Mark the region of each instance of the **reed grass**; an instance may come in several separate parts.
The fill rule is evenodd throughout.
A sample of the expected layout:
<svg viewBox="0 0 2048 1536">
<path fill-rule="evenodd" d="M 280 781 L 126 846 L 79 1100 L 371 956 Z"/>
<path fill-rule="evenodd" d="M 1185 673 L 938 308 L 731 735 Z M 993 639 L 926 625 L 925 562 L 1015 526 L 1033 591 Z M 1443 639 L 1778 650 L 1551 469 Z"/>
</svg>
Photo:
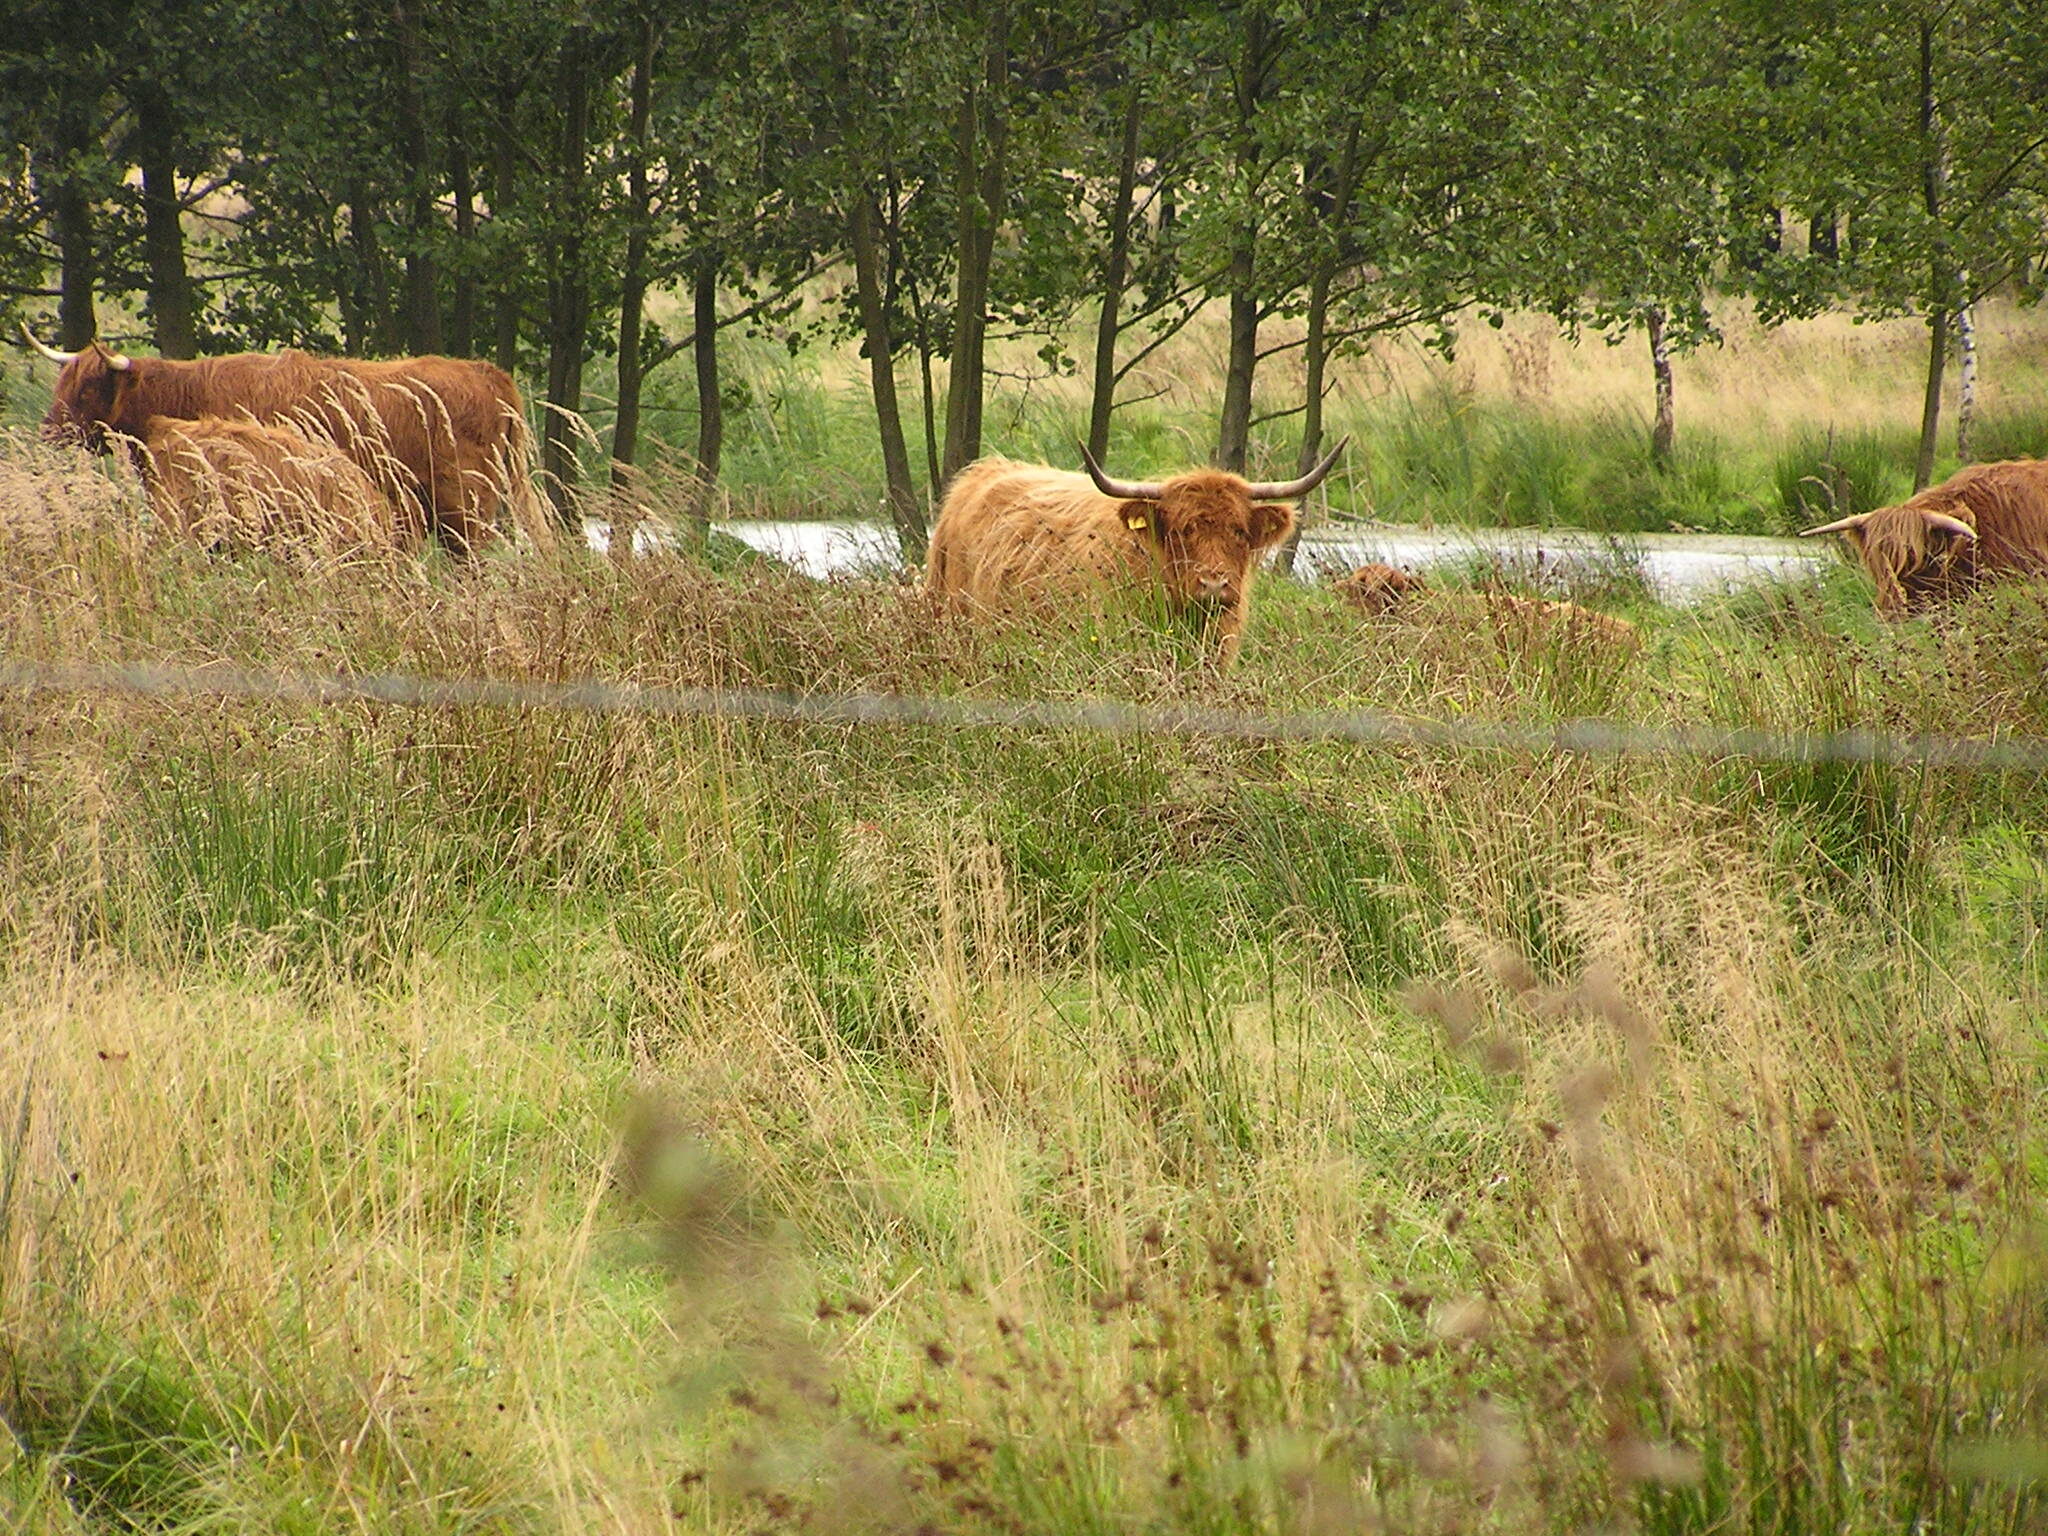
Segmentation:
<svg viewBox="0 0 2048 1536">
<path fill-rule="evenodd" d="M 88 697 L 0 694 L 0 1444 L 0 1524 L 28 1531 L 629 1531 L 2028 1530 L 2041 1519 L 2044 1016 L 2048 793 L 2030 776 L 1071 735 Z M 71 459 L 14 443 L 4 469 L 38 519 L 0 540 L 0 631 L 10 658 L 401 669 L 437 675 L 1399 710 L 1430 715 L 2040 735 L 2048 726 L 2039 595 L 1991 591 L 1931 621 L 1877 625 L 1854 575 L 1668 610 L 1621 584 L 1637 649 L 1494 623 L 1481 601 L 1367 623 L 1320 589 L 1263 585 L 1241 666 L 1223 677 L 1139 613 L 1017 629 L 959 620 L 887 581 L 811 583 L 769 566 L 536 554 L 370 566 L 222 558 L 140 534 L 136 503 Z"/>
</svg>

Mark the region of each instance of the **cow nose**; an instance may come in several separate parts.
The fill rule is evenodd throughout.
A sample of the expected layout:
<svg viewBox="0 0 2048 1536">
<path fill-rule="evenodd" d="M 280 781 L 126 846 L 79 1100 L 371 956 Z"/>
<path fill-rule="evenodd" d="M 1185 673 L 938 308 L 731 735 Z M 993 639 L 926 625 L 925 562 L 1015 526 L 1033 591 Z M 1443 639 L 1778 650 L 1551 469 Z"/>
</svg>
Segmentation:
<svg viewBox="0 0 2048 1536">
<path fill-rule="evenodd" d="M 1220 594 L 1225 592 L 1231 583 L 1228 574 L 1204 574 L 1199 577 L 1199 584 L 1205 592 Z"/>
</svg>

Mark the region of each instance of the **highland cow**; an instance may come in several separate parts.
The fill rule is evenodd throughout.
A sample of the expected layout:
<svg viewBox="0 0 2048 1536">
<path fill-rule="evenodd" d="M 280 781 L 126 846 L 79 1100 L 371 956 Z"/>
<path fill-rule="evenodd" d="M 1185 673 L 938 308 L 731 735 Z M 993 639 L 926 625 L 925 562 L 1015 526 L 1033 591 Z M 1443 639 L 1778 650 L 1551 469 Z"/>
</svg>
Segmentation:
<svg viewBox="0 0 2048 1536">
<path fill-rule="evenodd" d="M 1132 588 L 1157 590 L 1175 607 L 1201 613 L 1218 643 L 1218 661 L 1228 667 L 1241 644 L 1257 562 L 1295 525 L 1291 502 L 1321 484 L 1344 447 L 1342 443 L 1308 474 L 1288 483 L 1254 483 L 1225 471 L 1197 470 L 1160 482 L 1116 482 L 1082 449 L 1087 475 L 991 457 L 966 467 L 948 490 L 930 541 L 926 584 L 939 596 L 987 607 Z"/>
<path fill-rule="evenodd" d="M 142 472 L 153 510 L 165 523 L 211 547 L 303 548 L 330 553 L 417 548 L 425 535 L 416 503 L 393 501 L 349 456 L 327 442 L 307 438 L 291 428 L 209 418 L 186 420 L 157 417 L 149 419 L 142 443 Z"/>
<path fill-rule="evenodd" d="M 1383 563 L 1372 562 L 1358 568 L 1332 585 L 1339 595 L 1369 615 L 1376 616 L 1391 612 L 1407 595 L 1429 591 L 1428 586 L 1421 579 Z"/>
<path fill-rule="evenodd" d="M 46 347 L 23 328 L 33 347 L 61 368 L 42 430 L 45 439 L 108 451 L 115 436 L 143 439 L 152 418 L 248 420 L 298 427 L 310 437 L 327 439 L 346 453 L 395 500 L 416 504 L 421 521 L 461 554 L 490 542 L 502 501 L 531 536 L 545 529 L 527 472 L 531 446 L 518 391 L 509 376 L 489 363 L 438 356 L 379 361 L 322 358 L 298 351 L 235 354 L 192 361 L 127 356 L 96 342 L 75 354 Z"/>
<path fill-rule="evenodd" d="M 1896 620 L 1965 593 L 1995 578 L 2048 574 L 2048 460 L 2014 460 L 1970 466 L 1902 503 L 1846 517 L 1802 532 L 1802 538 L 1841 532 L 1875 583 L 1875 606 L 1882 617 Z"/>
<path fill-rule="evenodd" d="M 1419 578 L 1376 561 L 1362 566 L 1332 585 L 1336 593 L 1368 615 L 1378 617 L 1397 611 L 1419 611 L 1479 615 L 1489 621 L 1500 639 L 1541 640 L 1559 636 L 1571 640 L 1586 638 L 1632 650 L 1641 642 L 1636 627 L 1628 621 L 1569 602 L 1519 596 L 1493 586 L 1469 594 L 1438 593 Z"/>
</svg>

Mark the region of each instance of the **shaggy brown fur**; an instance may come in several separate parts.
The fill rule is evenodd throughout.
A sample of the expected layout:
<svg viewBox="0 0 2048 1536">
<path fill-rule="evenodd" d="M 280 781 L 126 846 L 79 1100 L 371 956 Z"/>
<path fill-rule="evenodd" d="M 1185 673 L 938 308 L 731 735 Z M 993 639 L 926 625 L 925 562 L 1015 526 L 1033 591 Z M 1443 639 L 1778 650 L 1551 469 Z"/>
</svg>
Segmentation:
<svg viewBox="0 0 2048 1536">
<path fill-rule="evenodd" d="M 1570 602 L 1528 598 L 1498 591 L 1488 591 L 1483 595 L 1498 632 L 1516 632 L 1529 640 L 1559 634 L 1572 641 L 1583 639 L 1632 649 L 1641 643 L 1637 627 L 1628 620 L 1595 611 Z"/>
<path fill-rule="evenodd" d="M 527 470 L 531 447 L 517 388 L 506 374 L 488 363 L 437 356 L 377 361 L 322 358 L 298 351 L 237 354 L 186 362 L 136 356 L 117 368 L 113 354 L 96 342 L 64 365 L 42 431 L 48 440 L 81 442 L 107 452 L 110 432 L 142 439 L 152 417 L 248 419 L 267 424 L 293 424 L 340 447 L 395 499 L 417 502 L 427 523 L 458 552 L 475 549 L 493 538 L 497 510 L 509 492 L 512 513 L 530 533 L 541 527 Z"/>
<path fill-rule="evenodd" d="M 169 525 L 211 546 L 297 546 L 332 552 L 418 547 L 425 534 L 416 503 L 395 504 L 351 457 L 328 443 L 310 440 L 291 428 L 209 418 L 186 420 L 152 417 L 143 442 L 145 483 L 155 512 Z"/>
<path fill-rule="evenodd" d="M 1338 594 L 1369 615 L 1377 616 L 1389 612 L 1407 595 L 1430 590 L 1421 579 L 1383 563 L 1373 562 L 1360 567 L 1333 585 Z"/>
<path fill-rule="evenodd" d="M 1523 597 L 1492 587 L 1473 593 L 1436 593 L 1423 580 L 1376 561 L 1361 567 L 1332 585 L 1339 595 L 1371 616 L 1382 616 L 1400 608 L 1412 612 L 1415 599 L 1425 599 L 1434 610 L 1456 609 L 1462 618 L 1478 607 L 1503 641 L 1513 638 L 1526 642 L 1561 635 L 1570 640 L 1583 638 L 1632 649 L 1641 642 L 1636 627 L 1631 622 L 1568 602 Z"/>
<path fill-rule="evenodd" d="M 1177 606 L 1194 607 L 1208 615 L 1224 666 L 1233 661 L 1240 646 L 1258 557 L 1286 536 L 1295 521 L 1291 506 L 1252 502 L 1246 480 L 1223 471 L 1196 471 L 1168 480 L 1157 500 L 1120 500 L 1101 493 L 1086 475 L 991 457 L 966 467 L 950 486 L 931 537 L 926 584 L 941 597 L 995 608 L 1020 598 L 1053 600 L 1118 587 L 1152 585 Z"/>
<path fill-rule="evenodd" d="M 1874 581 L 1877 611 L 1886 618 L 1898 619 L 2002 576 L 2048 575 L 2048 460 L 2016 460 L 1969 466 L 1905 502 L 1804 531 L 1803 536 L 1833 532 L 1842 533 Z"/>
</svg>

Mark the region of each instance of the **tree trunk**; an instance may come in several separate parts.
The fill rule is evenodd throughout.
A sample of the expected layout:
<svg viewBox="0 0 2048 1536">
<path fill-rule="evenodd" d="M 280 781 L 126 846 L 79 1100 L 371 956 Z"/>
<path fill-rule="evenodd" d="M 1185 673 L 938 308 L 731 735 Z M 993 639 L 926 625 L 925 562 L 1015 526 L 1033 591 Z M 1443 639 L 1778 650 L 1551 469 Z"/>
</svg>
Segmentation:
<svg viewBox="0 0 2048 1536">
<path fill-rule="evenodd" d="M 1128 84 L 1129 98 L 1124 121 L 1116 190 L 1109 214 L 1109 240 L 1101 284 L 1101 308 L 1097 323 L 1092 397 L 1087 446 L 1099 463 L 1106 459 L 1117 382 L 1116 359 L 1122 297 L 1129 281 L 1129 248 L 1135 196 L 1143 93 L 1135 78 Z"/>
<path fill-rule="evenodd" d="M 1953 276 L 1949 269 L 1942 221 L 1949 165 L 1946 138 L 1935 89 L 1933 20 L 1922 20 L 1919 29 L 1919 113 L 1923 152 L 1923 205 L 1935 234 L 1927 298 L 1929 357 L 1914 488 L 1916 492 L 1930 484 L 1936 459 L 1943 378 L 1948 347 L 1948 322 L 1952 309 Z"/>
<path fill-rule="evenodd" d="M 59 253 L 59 348 L 72 352 L 88 346 L 98 334 L 95 301 L 98 274 L 92 199 L 83 164 L 93 149 L 89 99 L 79 84 L 66 77 L 62 85 L 56 123 L 57 171 L 48 201 Z"/>
<path fill-rule="evenodd" d="M 696 494 L 692 508 L 699 546 L 707 539 L 721 466 L 724 419 L 717 347 L 719 323 L 717 303 L 718 260 L 715 255 L 705 255 L 693 275 L 693 356 L 698 404 L 698 433 L 696 451 Z"/>
<path fill-rule="evenodd" d="M 914 282 L 909 289 L 916 332 L 915 341 L 918 357 L 923 438 L 929 484 L 936 486 L 944 482 L 936 415 L 936 393 L 933 369 L 933 350 L 927 309 Z"/>
<path fill-rule="evenodd" d="M 1259 304 L 1255 287 L 1257 220 L 1248 207 L 1233 242 L 1228 279 L 1229 309 L 1228 351 L 1216 457 L 1218 466 L 1240 474 L 1246 466 L 1258 342 Z M 1243 49 L 1235 89 L 1236 107 L 1235 168 L 1246 197 L 1255 201 L 1258 151 L 1255 127 L 1271 52 L 1272 23 L 1264 11 L 1247 8 Z"/>
<path fill-rule="evenodd" d="M 1948 345 L 1948 310 L 1937 308 L 1928 316 L 1929 350 L 1920 439 L 1915 469 L 1914 489 L 1916 493 L 1931 482 L 1936 457 L 1943 383 Z"/>
<path fill-rule="evenodd" d="M 351 290 L 344 303 L 344 347 L 353 356 L 389 354 L 398 350 L 387 265 L 378 234 L 378 218 L 366 183 L 358 175 L 349 184 L 349 241 L 353 263 Z"/>
<path fill-rule="evenodd" d="M 446 129 L 457 258 L 452 276 L 452 290 L 447 345 L 453 356 L 474 357 L 476 349 L 477 313 L 476 251 L 477 216 L 473 168 L 462 133 L 460 111 L 450 108 Z"/>
<path fill-rule="evenodd" d="M 1662 306 L 1651 305 L 1645 311 L 1655 388 L 1655 412 L 1650 445 L 1652 463 L 1659 469 L 1669 468 L 1675 449 L 1675 396 L 1673 368 L 1667 333 L 1667 318 Z"/>
<path fill-rule="evenodd" d="M 657 26 L 651 10 L 642 18 L 638 51 L 629 88 L 627 195 L 629 226 L 622 270 L 617 362 L 617 401 L 611 453 L 611 481 L 615 489 L 624 489 L 636 456 L 642 394 L 642 331 L 651 212 L 647 167 L 648 133 Z"/>
<path fill-rule="evenodd" d="M 955 321 L 950 365 L 943 475 L 947 479 L 980 455 L 984 393 L 984 364 L 987 306 L 996 231 L 1002 217 L 1005 192 L 1009 55 L 1008 0 L 993 0 L 986 23 L 984 73 L 963 92 L 957 147 L 957 269 Z"/>
<path fill-rule="evenodd" d="M 862 169 L 854 171 L 855 183 L 847 188 L 846 220 L 850 250 L 854 260 L 856 300 L 868 362 L 885 475 L 887 503 L 903 556 L 911 560 L 921 559 L 929 539 L 925 517 L 912 477 L 894 372 L 895 342 L 890 322 L 884 266 L 883 219 L 873 188 L 873 173 Z M 843 22 L 833 21 L 829 35 L 841 105 L 842 126 L 851 132 L 857 109 L 851 63 L 851 45 Z"/>
<path fill-rule="evenodd" d="M 405 339 L 407 350 L 415 355 L 438 354 L 444 349 L 439 299 L 438 265 L 433 251 L 439 228 L 426 119 L 419 82 L 424 72 L 416 20 L 404 0 L 393 0 L 392 15 L 398 51 L 397 90 L 394 106 L 399 141 L 409 166 L 409 241 L 405 259 Z"/>
<path fill-rule="evenodd" d="M 507 219 L 515 200 L 517 183 L 516 134 L 517 93 L 508 88 L 500 97 L 493 155 L 491 214 L 494 224 Z M 493 297 L 494 361 L 507 374 L 516 373 L 519 345 L 520 296 L 516 276 L 501 270 Z M 501 225 L 496 247 L 505 245 Z"/>
<path fill-rule="evenodd" d="M 1327 335 L 1329 298 L 1343 257 L 1346 227 L 1355 187 L 1361 124 L 1355 119 L 1350 126 L 1332 187 L 1309 187 L 1310 199 L 1331 232 L 1327 247 L 1317 263 L 1311 282 L 1306 318 L 1303 427 L 1297 462 L 1297 475 L 1307 475 L 1321 459 L 1329 343 Z M 1299 517 L 1277 553 L 1276 564 L 1285 573 L 1293 570 L 1306 519 Z"/>
<path fill-rule="evenodd" d="M 556 98 L 562 112 L 555 167 L 554 209 L 558 225 L 549 273 L 548 300 L 549 360 L 547 398 L 551 406 L 543 421 L 542 464 L 557 517 L 572 533 L 581 533 L 576 491 L 578 469 L 572 424 L 564 413 L 579 413 L 589 302 L 584 260 L 585 168 L 589 121 L 589 83 L 585 66 L 586 39 L 580 28 L 572 28 L 561 50 Z"/>
<path fill-rule="evenodd" d="M 1810 220 L 1808 245 L 1809 255 L 1833 265 L 1839 260 L 1840 248 L 1837 213 L 1830 209 L 1813 214 Z"/>
<path fill-rule="evenodd" d="M 1958 336 L 1959 364 L 1959 394 L 1956 421 L 1956 438 L 1958 459 L 1965 464 L 1972 462 L 1972 444 L 1978 372 L 1978 360 L 1973 305 L 1966 303 L 1957 309 L 1955 319 Z"/>
<path fill-rule="evenodd" d="M 127 93 L 136 117 L 136 159 L 141 178 L 145 252 L 149 277 L 148 305 L 159 355 L 173 360 L 197 357 L 194 289 L 187 266 L 176 171 L 177 127 L 167 95 L 152 84 L 138 84 Z"/>
<path fill-rule="evenodd" d="M 893 523 L 906 558 L 916 558 L 928 541 L 923 511 L 912 480 L 894 373 L 894 344 L 884 295 L 879 227 L 882 219 L 871 190 L 854 190 L 849 221 L 849 241 L 854 255 L 857 297 L 883 455 L 887 496 Z"/>
<path fill-rule="evenodd" d="M 1254 271 L 1251 230 L 1247 229 L 1240 234 L 1230 269 L 1228 351 L 1215 463 L 1225 469 L 1242 474 L 1247 461 L 1259 322 L 1257 300 L 1251 288 Z"/>
</svg>

